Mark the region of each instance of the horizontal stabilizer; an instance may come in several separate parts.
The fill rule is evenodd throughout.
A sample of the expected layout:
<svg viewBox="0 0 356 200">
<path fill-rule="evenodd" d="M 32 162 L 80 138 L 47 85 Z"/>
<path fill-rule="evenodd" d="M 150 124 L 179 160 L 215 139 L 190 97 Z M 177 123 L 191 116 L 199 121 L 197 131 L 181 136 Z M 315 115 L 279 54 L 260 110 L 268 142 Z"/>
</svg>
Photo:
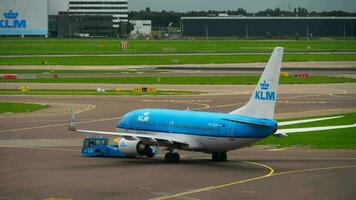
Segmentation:
<svg viewBox="0 0 356 200">
<path fill-rule="evenodd" d="M 299 120 L 288 121 L 280 122 L 279 121 L 278 126 L 282 126 L 291 125 L 305 123 L 320 121 L 334 119 L 340 118 L 345 116 L 332 116 L 334 117 L 330 117 L 316 118 L 311 119 Z"/>
<path fill-rule="evenodd" d="M 283 133 L 284 134 L 290 133 L 307 132 L 318 131 L 329 130 L 338 129 L 349 128 L 356 127 L 356 122 L 355 124 L 345 125 L 328 126 L 316 127 L 300 128 L 282 129 L 278 129 L 276 133 L 275 134 Z"/>
</svg>

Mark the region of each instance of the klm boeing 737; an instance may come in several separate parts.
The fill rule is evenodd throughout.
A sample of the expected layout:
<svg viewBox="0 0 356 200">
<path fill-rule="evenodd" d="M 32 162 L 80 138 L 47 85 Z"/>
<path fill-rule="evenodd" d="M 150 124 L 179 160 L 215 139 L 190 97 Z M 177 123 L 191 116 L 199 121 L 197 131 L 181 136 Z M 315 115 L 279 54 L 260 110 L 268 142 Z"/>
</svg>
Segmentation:
<svg viewBox="0 0 356 200">
<path fill-rule="evenodd" d="M 185 110 L 153 109 L 142 109 L 132 111 L 124 115 L 116 125 L 116 132 L 97 131 L 76 129 L 75 124 L 75 115 L 71 112 L 69 124 L 69 130 L 78 132 L 121 136 L 118 145 L 119 150 L 129 156 L 143 155 L 149 157 L 154 157 L 153 146 L 164 146 L 168 152 L 164 155 L 167 162 L 178 162 L 181 158 L 176 150 L 198 151 L 212 154 L 212 160 L 216 162 L 223 162 L 227 160 L 227 152 L 250 145 L 258 141 L 271 135 L 278 137 L 286 137 L 288 133 L 333 129 L 353 127 L 356 125 L 332 126 L 294 129 L 285 129 L 277 130 L 279 126 L 331 119 L 340 117 L 341 116 L 283 122 L 279 123 L 273 119 L 277 95 L 277 88 L 279 80 L 283 51 L 283 47 L 276 47 L 273 52 L 255 89 L 246 105 L 229 113 L 200 112 Z"/>
</svg>

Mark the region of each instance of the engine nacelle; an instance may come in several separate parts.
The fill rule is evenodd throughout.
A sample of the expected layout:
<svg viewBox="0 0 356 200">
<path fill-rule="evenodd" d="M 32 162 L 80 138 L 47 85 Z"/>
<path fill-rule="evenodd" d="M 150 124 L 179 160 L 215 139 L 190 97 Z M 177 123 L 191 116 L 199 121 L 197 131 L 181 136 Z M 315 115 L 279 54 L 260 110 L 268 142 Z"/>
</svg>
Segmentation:
<svg viewBox="0 0 356 200">
<path fill-rule="evenodd" d="M 141 155 L 149 157 L 154 157 L 157 153 L 157 149 L 156 147 L 152 147 L 149 145 L 145 144 L 144 145 L 142 141 L 138 140 L 127 140 L 123 138 L 119 140 L 118 147 L 119 151 L 123 152 L 126 156 L 134 156 Z"/>
</svg>

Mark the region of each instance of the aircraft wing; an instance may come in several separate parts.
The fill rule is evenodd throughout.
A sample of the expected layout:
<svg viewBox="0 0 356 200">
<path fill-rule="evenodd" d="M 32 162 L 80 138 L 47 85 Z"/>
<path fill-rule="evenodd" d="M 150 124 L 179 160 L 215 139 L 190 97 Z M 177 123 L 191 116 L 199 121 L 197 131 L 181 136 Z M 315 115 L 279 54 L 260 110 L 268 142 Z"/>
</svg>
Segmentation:
<svg viewBox="0 0 356 200">
<path fill-rule="evenodd" d="M 138 139 L 142 141 L 147 144 L 153 144 L 168 147 L 172 147 L 172 146 L 176 147 L 181 148 L 185 146 L 188 146 L 188 143 L 187 143 L 181 139 L 177 138 L 173 138 L 168 135 L 167 136 L 157 135 L 149 133 L 145 134 L 139 133 L 117 132 L 100 131 L 90 130 L 86 130 L 76 129 L 76 123 L 74 113 L 71 111 L 69 122 L 69 130 L 71 131 L 83 133 L 109 135 L 119 136 L 124 138 L 128 140 L 136 140 Z"/>
<path fill-rule="evenodd" d="M 177 138 L 172 138 L 168 136 L 167 137 L 146 133 L 148 134 L 136 133 L 115 132 L 100 131 L 88 130 L 74 129 L 71 126 L 70 130 L 73 131 L 83 133 L 99 134 L 119 136 L 128 140 L 136 140 L 138 139 L 142 141 L 146 144 L 153 144 L 167 147 L 176 146 L 180 147 L 184 146 L 188 146 L 188 144 L 184 141 Z"/>
</svg>

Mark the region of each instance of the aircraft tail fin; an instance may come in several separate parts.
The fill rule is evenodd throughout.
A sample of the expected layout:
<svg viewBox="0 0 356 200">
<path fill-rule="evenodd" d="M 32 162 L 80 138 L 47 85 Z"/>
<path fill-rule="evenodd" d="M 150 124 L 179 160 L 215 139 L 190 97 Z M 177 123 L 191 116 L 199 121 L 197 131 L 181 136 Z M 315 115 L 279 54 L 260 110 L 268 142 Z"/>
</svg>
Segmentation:
<svg viewBox="0 0 356 200">
<path fill-rule="evenodd" d="M 277 86 L 278 88 L 282 60 L 284 48 L 282 47 L 275 47 L 271 56 L 255 89 L 252 95 L 247 104 L 242 107 L 231 112 L 228 114 L 235 114 L 242 115 L 259 118 L 273 119 L 276 100 L 277 98 Z"/>
</svg>

